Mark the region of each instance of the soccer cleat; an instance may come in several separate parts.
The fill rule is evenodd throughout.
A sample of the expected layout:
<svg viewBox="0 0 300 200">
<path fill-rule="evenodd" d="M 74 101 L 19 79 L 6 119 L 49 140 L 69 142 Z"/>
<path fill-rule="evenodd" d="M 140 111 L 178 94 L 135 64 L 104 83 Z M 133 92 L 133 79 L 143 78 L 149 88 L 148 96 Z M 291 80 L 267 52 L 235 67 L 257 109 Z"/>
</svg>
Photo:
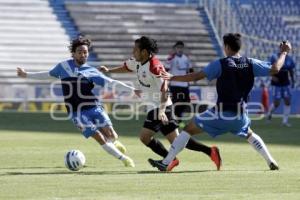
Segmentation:
<svg viewBox="0 0 300 200">
<path fill-rule="evenodd" d="M 122 160 L 123 163 L 125 167 L 135 167 L 134 161 L 130 158 L 126 156 L 124 159 L 125 160 Z"/>
<path fill-rule="evenodd" d="M 282 126 L 289 127 L 291 127 L 291 124 L 287 122 L 286 123 L 282 123 Z"/>
<path fill-rule="evenodd" d="M 222 166 L 222 161 L 219 151 L 218 147 L 214 146 L 211 147 L 211 152 L 210 157 L 211 159 L 215 164 L 217 168 L 217 170 L 220 170 L 221 164 Z"/>
<path fill-rule="evenodd" d="M 269 165 L 270 170 L 279 170 L 279 167 L 277 163 L 273 162 L 272 161 Z"/>
<path fill-rule="evenodd" d="M 152 166 L 153 167 L 159 168 L 157 169 L 160 171 L 167 171 L 168 165 L 163 164 L 162 161 L 163 160 L 158 160 L 148 159 L 148 161 Z"/>
<path fill-rule="evenodd" d="M 172 171 L 173 168 L 179 165 L 179 160 L 176 158 L 170 163 L 169 164 L 167 167 L 167 171 Z"/>
<path fill-rule="evenodd" d="M 122 143 L 117 140 L 116 139 L 113 143 L 118 150 L 124 154 L 125 154 L 127 150 L 126 149 L 126 148 Z"/>
<path fill-rule="evenodd" d="M 148 162 L 154 167 L 158 168 L 160 172 L 161 171 L 165 171 L 169 172 L 172 171 L 173 168 L 179 165 L 179 161 L 176 157 L 169 165 L 166 165 L 162 163 L 162 160 L 158 160 L 148 159 Z"/>
</svg>

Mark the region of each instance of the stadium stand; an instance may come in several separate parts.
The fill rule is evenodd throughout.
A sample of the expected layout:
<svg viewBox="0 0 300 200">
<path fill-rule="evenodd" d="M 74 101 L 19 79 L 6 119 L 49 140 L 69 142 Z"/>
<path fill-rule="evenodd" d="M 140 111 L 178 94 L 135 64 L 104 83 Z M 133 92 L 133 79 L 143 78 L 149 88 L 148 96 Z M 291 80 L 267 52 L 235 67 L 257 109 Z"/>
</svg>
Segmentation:
<svg viewBox="0 0 300 200">
<path fill-rule="evenodd" d="M 65 30 L 61 25 L 49 4 L 48 1 L 42 0 L 0 0 L 0 35 L 1 39 L 0 48 L 0 66 L 1 82 L 5 82 L 16 83 L 24 80 L 11 78 L 15 76 L 15 71 L 16 67 L 20 67 L 29 68 L 33 70 L 45 70 L 52 66 L 60 59 L 64 59 L 69 57 L 69 54 L 66 48 L 69 43 L 69 36 L 67 35 Z"/>
<path fill-rule="evenodd" d="M 68 1 L 66 5 L 80 32 L 91 37 L 93 41 L 94 51 L 97 55 L 101 64 L 111 66 L 116 66 L 121 64 L 126 59 L 131 56 L 133 41 L 141 35 L 147 35 L 155 38 L 158 42 L 160 49 L 158 54 L 162 61 L 166 59 L 175 41 L 180 40 L 185 41 L 187 47 L 190 51 L 191 58 L 196 67 L 203 67 L 211 60 L 217 57 L 217 53 L 212 43 L 208 30 L 207 25 L 203 23 L 205 13 L 199 11 L 193 6 L 189 6 L 173 4 L 134 3 L 121 3 L 103 2 L 99 1 L 95 2 L 72 2 Z"/>
</svg>

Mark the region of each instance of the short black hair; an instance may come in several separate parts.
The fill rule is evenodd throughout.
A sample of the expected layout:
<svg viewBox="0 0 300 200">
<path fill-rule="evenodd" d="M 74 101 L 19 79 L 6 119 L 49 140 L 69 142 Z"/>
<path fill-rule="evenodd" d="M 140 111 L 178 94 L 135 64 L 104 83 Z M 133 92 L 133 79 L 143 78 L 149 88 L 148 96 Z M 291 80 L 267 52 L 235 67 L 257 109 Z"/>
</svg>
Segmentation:
<svg viewBox="0 0 300 200">
<path fill-rule="evenodd" d="M 157 41 L 148 37 L 144 36 L 143 36 L 140 38 L 135 40 L 135 43 L 138 44 L 140 50 L 146 49 L 149 54 L 155 53 L 154 54 L 158 52 L 158 48 Z"/>
<path fill-rule="evenodd" d="M 91 45 L 91 40 L 84 37 L 85 36 L 80 35 L 75 39 L 73 39 L 70 43 L 69 49 L 71 53 L 74 53 L 75 52 L 77 47 L 83 45 L 87 45 L 88 49 Z"/>
<path fill-rule="evenodd" d="M 224 45 L 228 45 L 232 51 L 237 52 L 241 49 L 242 44 L 241 37 L 242 37 L 240 33 L 228 33 L 224 35 L 223 38 Z"/>
<path fill-rule="evenodd" d="M 174 45 L 173 47 L 182 46 L 184 47 L 184 42 L 182 41 L 177 41 Z"/>
</svg>

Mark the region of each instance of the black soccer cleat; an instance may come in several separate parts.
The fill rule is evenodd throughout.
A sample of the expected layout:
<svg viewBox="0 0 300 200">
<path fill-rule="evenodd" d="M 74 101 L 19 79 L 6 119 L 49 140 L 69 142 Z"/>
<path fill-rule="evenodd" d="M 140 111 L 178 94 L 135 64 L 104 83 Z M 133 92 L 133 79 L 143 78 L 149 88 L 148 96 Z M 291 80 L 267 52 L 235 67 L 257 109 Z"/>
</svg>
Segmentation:
<svg viewBox="0 0 300 200">
<path fill-rule="evenodd" d="M 279 166 L 275 163 L 271 162 L 269 165 L 270 170 L 279 170 Z"/>
<path fill-rule="evenodd" d="M 150 166 L 158 168 L 159 171 L 167 171 L 168 165 L 166 165 L 162 163 L 162 160 L 154 160 L 150 158 L 149 160 L 148 158 L 148 162 L 152 165 Z"/>
</svg>

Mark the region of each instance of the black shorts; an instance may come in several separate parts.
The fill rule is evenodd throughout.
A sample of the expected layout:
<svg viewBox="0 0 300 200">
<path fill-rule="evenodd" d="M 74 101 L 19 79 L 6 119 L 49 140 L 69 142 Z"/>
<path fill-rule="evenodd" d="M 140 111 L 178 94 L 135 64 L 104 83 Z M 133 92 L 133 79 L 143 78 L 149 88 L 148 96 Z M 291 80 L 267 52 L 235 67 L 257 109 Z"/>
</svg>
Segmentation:
<svg viewBox="0 0 300 200">
<path fill-rule="evenodd" d="M 177 128 L 178 128 L 178 124 L 175 118 L 174 114 L 172 110 L 173 107 L 171 106 L 167 106 L 166 109 L 166 115 L 169 121 L 170 122 L 166 125 L 163 125 L 161 121 L 162 120 L 158 120 L 158 116 L 159 108 L 154 109 L 148 112 L 147 117 L 145 120 L 144 125 L 143 127 L 151 130 L 155 132 L 161 131 L 161 133 L 165 136 L 172 132 Z"/>
</svg>

